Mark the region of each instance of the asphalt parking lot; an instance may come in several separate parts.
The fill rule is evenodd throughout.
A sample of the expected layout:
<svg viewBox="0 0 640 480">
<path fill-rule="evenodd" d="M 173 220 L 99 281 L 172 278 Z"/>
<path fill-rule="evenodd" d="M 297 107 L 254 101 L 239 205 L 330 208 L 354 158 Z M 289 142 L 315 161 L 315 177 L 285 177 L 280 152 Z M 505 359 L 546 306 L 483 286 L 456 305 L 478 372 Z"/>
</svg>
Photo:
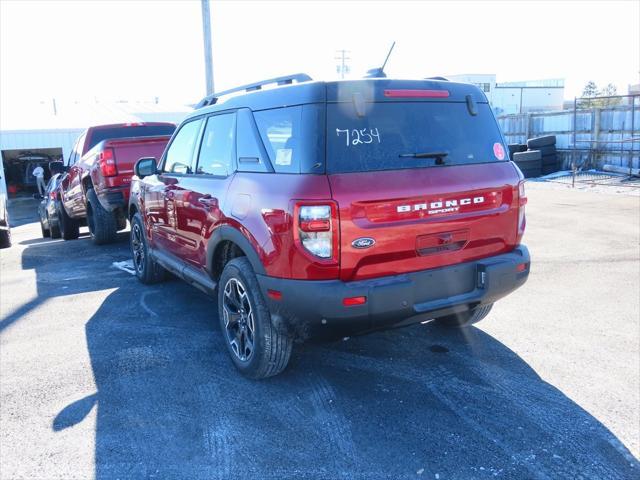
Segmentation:
<svg viewBox="0 0 640 480">
<path fill-rule="evenodd" d="M 329 479 L 472 478 L 567 478 L 628 479 L 640 476 L 640 258 L 640 197 L 587 192 L 533 185 L 529 188 L 528 229 L 524 239 L 533 254 L 530 282 L 495 307 L 488 319 L 465 331 L 450 331 L 428 324 L 368 335 L 330 344 L 307 344 L 296 349 L 289 367 L 281 376 L 260 382 L 245 380 L 234 369 L 222 344 L 214 300 L 176 279 L 149 288 L 112 264 L 128 259 L 127 233 L 121 234 L 119 244 L 95 248 L 86 235 L 75 241 L 41 240 L 33 199 L 12 202 L 14 248 L 1 251 L 0 306 L 0 478 L 28 478 L 186 478 L 325 478 Z"/>
</svg>

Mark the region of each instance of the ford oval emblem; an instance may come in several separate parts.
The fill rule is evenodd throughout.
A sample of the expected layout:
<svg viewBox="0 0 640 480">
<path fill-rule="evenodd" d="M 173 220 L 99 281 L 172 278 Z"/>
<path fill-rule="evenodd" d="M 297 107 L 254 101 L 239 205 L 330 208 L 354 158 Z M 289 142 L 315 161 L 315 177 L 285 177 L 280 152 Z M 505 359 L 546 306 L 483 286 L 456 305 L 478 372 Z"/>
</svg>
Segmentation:
<svg viewBox="0 0 640 480">
<path fill-rule="evenodd" d="M 356 239 L 352 242 L 352 246 L 357 249 L 363 249 L 368 248 L 374 245 L 376 241 L 372 238 L 367 237 L 363 237 L 361 238 Z"/>
</svg>

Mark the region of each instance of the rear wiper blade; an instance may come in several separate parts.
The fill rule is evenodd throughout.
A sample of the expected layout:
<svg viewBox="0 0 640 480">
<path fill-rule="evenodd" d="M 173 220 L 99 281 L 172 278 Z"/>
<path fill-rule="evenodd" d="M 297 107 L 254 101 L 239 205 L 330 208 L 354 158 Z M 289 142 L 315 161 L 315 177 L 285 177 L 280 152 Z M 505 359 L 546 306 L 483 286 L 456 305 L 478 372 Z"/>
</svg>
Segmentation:
<svg viewBox="0 0 640 480">
<path fill-rule="evenodd" d="M 448 152 L 423 152 L 421 153 L 410 153 L 400 154 L 399 157 L 408 158 L 443 158 L 447 156 L 448 156 Z"/>
<path fill-rule="evenodd" d="M 435 158 L 435 165 L 444 165 L 444 157 L 448 156 L 448 152 L 422 152 L 420 153 L 412 153 L 400 154 L 399 157 L 406 158 Z"/>
</svg>

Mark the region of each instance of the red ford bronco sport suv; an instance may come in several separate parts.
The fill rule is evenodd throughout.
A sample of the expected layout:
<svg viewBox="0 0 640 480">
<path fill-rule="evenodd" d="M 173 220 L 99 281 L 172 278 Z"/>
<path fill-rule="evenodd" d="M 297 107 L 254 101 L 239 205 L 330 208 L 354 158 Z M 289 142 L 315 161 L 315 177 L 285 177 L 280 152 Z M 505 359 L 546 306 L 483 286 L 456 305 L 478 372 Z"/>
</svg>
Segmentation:
<svg viewBox="0 0 640 480">
<path fill-rule="evenodd" d="M 525 228 L 523 175 L 507 156 L 503 138 L 484 94 L 476 86 L 433 80 L 370 79 L 355 81 L 314 82 L 302 74 L 253 84 L 205 98 L 175 132 L 161 159 L 143 158 L 136 165 L 129 210 L 132 227 L 131 246 L 137 277 L 146 284 L 162 280 L 167 270 L 217 298 L 222 331 L 233 362 L 242 373 L 255 379 L 274 375 L 286 368 L 294 342 L 318 336 L 348 335 L 433 319 L 446 325 L 466 326 L 486 317 L 494 302 L 523 285 L 529 275 L 529 251 L 520 243 Z M 261 88 L 271 82 L 276 88 Z"/>
</svg>

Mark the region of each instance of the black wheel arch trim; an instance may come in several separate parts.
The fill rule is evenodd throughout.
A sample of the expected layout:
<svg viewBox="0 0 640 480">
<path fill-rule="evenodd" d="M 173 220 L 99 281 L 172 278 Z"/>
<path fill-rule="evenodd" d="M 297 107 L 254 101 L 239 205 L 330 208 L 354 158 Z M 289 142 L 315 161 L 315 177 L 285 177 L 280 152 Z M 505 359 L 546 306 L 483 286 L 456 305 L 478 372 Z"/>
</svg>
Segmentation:
<svg viewBox="0 0 640 480">
<path fill-rule="evenodd" d="M 207 271 L 211 274 L 214 270 L 213 259 L 217 246 L 224 241 L 230 241 L 236 244 L 245 254 L 256 274 L 266 275 L 266 272 L 258 254 L 245 235 L 244 235 L 237 229 L 228 225 L 224 225 L 219 227 L 214 231 L 207 244 Z"/>
</svg>

